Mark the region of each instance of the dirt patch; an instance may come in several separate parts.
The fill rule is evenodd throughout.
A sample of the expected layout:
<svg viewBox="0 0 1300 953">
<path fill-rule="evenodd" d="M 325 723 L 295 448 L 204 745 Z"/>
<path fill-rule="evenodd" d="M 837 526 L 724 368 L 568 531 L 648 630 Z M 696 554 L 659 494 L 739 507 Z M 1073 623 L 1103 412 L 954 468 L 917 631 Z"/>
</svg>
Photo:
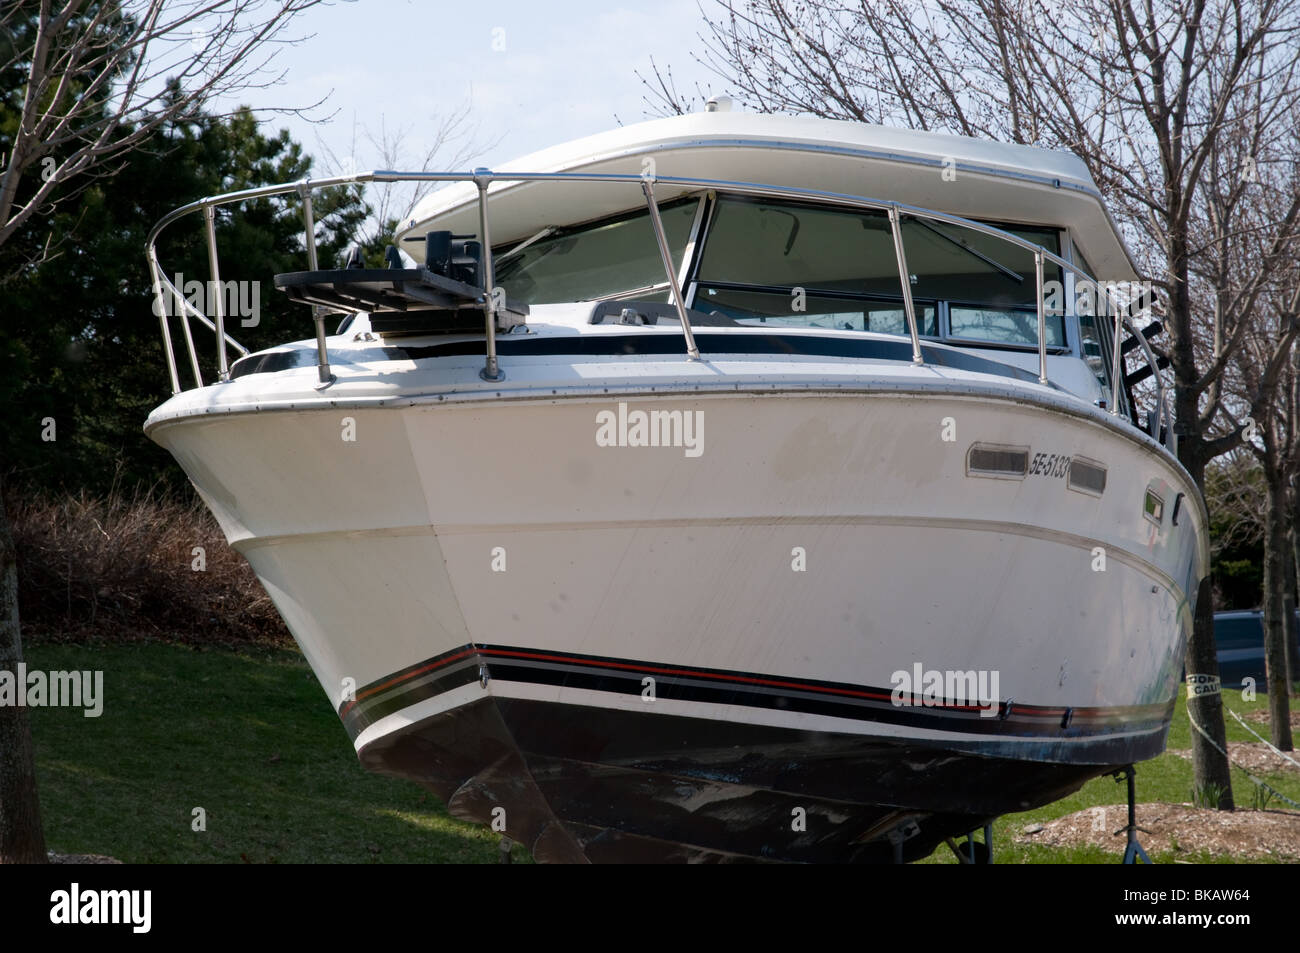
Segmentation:
<svg viewBox="0 0 1300 953">
<path fill-rule="evenodd" d="M 122 861 L 105 855 L 91 854 L 60 854 L 49 851 L 49 864 L 87 864 L 120 865 Z"/>
<path fill-rule="evenodd" d="M 1243 860 L 1272 860 L 1292 862 L 1300 860 L 1300 812 L 1241 810 L 1226 812 L 1182 804 L 1156 803 L 1137 804 L 1137 824 L 1151 833 L 1139 833 L 1139 840 L 1148 853 L 1170 851 L 1192 854 L 1202 851 Z M 1122 856 L 1126 843 L 1124 835 L 1115 836 L 1114 832 L 1126 823 L 1126 806 L 1110 805 L 1101 808 L 1091 808 L 1042 824 L 1025 825 L 1012 837 L 1019 845 L 1038 844 L 1054 847 L 1094 845 Z"/>
<path fill-rule="evenodd" d="M 1300 772 L 1300 767 L 1274 752 L 1265 744 L 1258 742 L 1230 742 L 1228 746 L 1230 761 L 1235 766 L 1257 774 L 1275 774 L 1289 772 Z M 1169 753 L 1191 761 L 1192 755 L 1190 749 L 1167 749 Z M 1300 762 L 1300 752 L 1287 752 L 1288 756 L 1294 761 Z"/>
<path fill-rule="evenodd" d="M 1267 726 L 1271 724 L 1270 712 L 1265 708 L 1251 710 L 1241 715 L 1243 720 Z M 1293 730 L 1300 730 L 1300 710 L 1291 710 L 1290 715 L 1290 723 Z M 1300 705 L 1297 704 L 1298 699 L 1292 702 L 1293 709 L 1300 709 Z"/>
</svg>

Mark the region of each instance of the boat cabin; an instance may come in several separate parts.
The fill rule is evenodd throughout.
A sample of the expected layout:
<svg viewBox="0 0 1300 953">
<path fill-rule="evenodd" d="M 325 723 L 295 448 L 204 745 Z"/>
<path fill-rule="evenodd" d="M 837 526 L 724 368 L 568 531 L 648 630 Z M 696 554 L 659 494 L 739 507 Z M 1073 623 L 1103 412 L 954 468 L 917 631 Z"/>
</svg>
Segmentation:
<svg viewBox="0 0 1300 953">
<path fill-rule="evenodd" d="M 1111 321 L 1118 286 L 1128 302 L 1138 273 L 1083 163 L 1072 155 L 1028 147 L 829 120 L 710 112 L 642 123 L 528 156 L 493 170 L 592 175 L 637 173 L 654 178 L 662 227 L 692 322 L 908 335 L 908 327 L 890 215 L 884 210 L 843 204 L 851 196 L 870 196 L 975 220 L 1040 247 L 1097 279 L 1095 287 L 1048 259 L 1044 266 L 1046 348 L 1054 384 L 1103 407 L 1111 399 Z M 672 293 L 643 198 L 633 185 L 525 181 L 493 183 L 490 190 L 495 281 L 510 299 L 534 306 L 595 301 L 591 322 L 620 320 L 611 303 L 662 304 L 664 309 L 631 308 L 633 319 L 652 323 L 646 312 L 670 321 Z M 1027 369 L 1039 368 L 1035 253 L 1000 237 L 944 221 L 906 215 L 899 224 L 919 336 Z M 418 262 L 421 238 L 432 229 L 474 232 L 477 195 L 471 183 L 458 183 L 431 193 L 413 212 L 398 238 Z M 743 194 L 725 187 L 736 180 L 816 191 L 814 200 Z M 717 189 L 675 186 L 676 177 L 719 181 Z"/>
<path fill-rule="evenodd" d="M 700 357 L 691 326 L 765 329 L 782 336 L 766 342 L 779 353 L 794 336 L 816 338 L 828 353 L 863 334 L 880 360 L 901 359 L 889 337 L 910 337 L 912 363 L 960 360 L 1051 386 L 1126 417 L 1160 440 L 1164 395 L 1156 375 L 1156 411 L 1139 421 L 1132 389 L 1160 366 L 1144 337 L 1161 329 L 1142 315 L 1151 299 L 1084 163 L 1072 154 L 940 134 L 810 118 L 707 112 L 627 126 L 472 173 L 376 172 L 256 189 L 206 199 L 170 213 L 150 234 L 149 255 L 161 308 L 168 292 L 180 299 L 156 260 L 154 242 L 161 229 L 184 214 L 254 197 L 299 191 L 303 205 L 309 271 L 275 276 L 276 287 L 313 308 L 319 380 L 331 382 L 325 314 L 351 314 L 338 329 L 401 339 L 432 335 L 484 341 L 486 381 L 499 380 L 495 336 L 514 332 L 568 335 L 627 331 L 615 325 L 677 325 L 690 358 Z M 310 191 L 353 181 L 394 182 L 414 179 L 439 183 L 411 212 L 389 248 L 387 269 L 365 269 L 356 255 L 340 270 L 317 269 Z M 225 347 L 247 353 L 225 333 L 222 321 L 189 309 L 218 334 L 220 378 L 230 379 Z M 174 390 L 181 389 L 166 321 L 163 336 Z M 1136 347 L 1145 352 L 1146 365 L 1130 373 L 1124 355 Z M 261 357 L 234 370 L 235 376 L 269 365 Z M 202 378 L 186 325 L 186 343 L 197 382 Z M 210 257 L 217 277 L 215 242 L 209 217 Z M 728 347 L 736 337 L 718 337 L 711 343 Z"/>
</svg>

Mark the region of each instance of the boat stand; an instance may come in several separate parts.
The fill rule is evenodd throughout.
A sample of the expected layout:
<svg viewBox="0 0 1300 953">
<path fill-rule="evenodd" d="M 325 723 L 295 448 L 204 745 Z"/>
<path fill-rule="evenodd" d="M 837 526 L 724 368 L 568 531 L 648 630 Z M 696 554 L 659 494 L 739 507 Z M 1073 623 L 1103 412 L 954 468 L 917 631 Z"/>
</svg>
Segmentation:
<svg viewBox="0 0 1300 953">
<path fill-rule="evenodd" d="M 1117 783 L 1127 781 L 1127 824 L 1113 834 L 1126 833 L 1127 843 L 1122 864 L 1137 864 L 1139 859 L 1146 864 L 1151 864 L 1150 859 L 1138 841 L 1137 831 L 1150 834 L 1150 831 L 1139 827 L 1136 822 L 1135 766 L 1130 765 L 1113 773 Z"/>
<path fill-rule="evenodd" d="M 992 823 L 983 825 L 984 840 L 980 842 L 975 839 L 975 830 L 970 831 L 967 835 L 967 840 L 961 846 L 951 837 L 944 839 L 961 864 L 993 864 L 992 839 Z"/>
</svg>

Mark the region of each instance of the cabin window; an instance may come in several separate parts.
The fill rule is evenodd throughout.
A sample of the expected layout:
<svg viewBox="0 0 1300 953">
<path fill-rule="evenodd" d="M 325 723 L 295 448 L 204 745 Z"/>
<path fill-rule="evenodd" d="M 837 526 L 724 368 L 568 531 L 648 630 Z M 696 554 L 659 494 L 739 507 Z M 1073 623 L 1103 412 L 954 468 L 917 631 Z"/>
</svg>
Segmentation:
<svg viewBox="0 0 1300 953">
<path fill-rule="evenodd" d="M 1082 293 L 1085 288 L 1090 287 L 1096 273 L 1076 248 L 1075 260 L 1089 277 L 1085 278 L 1076 275 L 1074 279 L 1074 301 L 1069 303 L 1077 313 L 1080 329 L 1080 341 L 1083 358 L 1095 375 L 1108 401 L 1111 390 L 1110 375 L 1110 357 L 1112 344 L 1113 326 L 1107 327 L 1108 321 L 1098 316 L 1095 295 Z"/>
<path fill-rule="evenodd" d="M 720 312 L 743 323 L 853 330 L 908 335 L 892 231 L 887 214 L 722 195 L 717 202 L 696 275 L 695 309 Z M 1038 347 L 1034 253 L 1002 240 L 958 227 L 905 217 L 901 225 L 919 334 L 999 347 Z M 1005 230 L 1058 254 L 1060 245 L 1058 230 L 1008 225 Z M 1054 348 L 1067 347 L 1064 314 L 1047 315 L 1047 345 Z M 1044 270 L 1044 281 L 1060 281 L 1060 268 L 1048 262 Z"/>
<path fill-rule="evenodd" d="M 1101 497 L 1105 490 L 1107 478 L 1107 469 L 1105 465 L 1080 456 L 1075 456 L 1070 459 L 1068 471 L 1068 486 L 1072 489 Z"/>
<path fill-rule="evenodd" d="M 900 335 L 909 334 L 904 310 L 900 302 L 845 297 L 806 291 L 800 294 L 790 292 L 744 290 L 731 287 L 705 284 L 698 287 L 693 307 L 707 313 L 718 312 L 746 324 L 866 331 Z M 938 332 L 937 309 L 933 303 L 914 302 L 920 334 L 935 336 Z"/>
<path fill-rule="evenodd" d="M 667 285 L 662 259 L 646 210 L 558 231 L 531 244 L 513 256 L 508 248 L 493 251 L 498 258 L 494 277 L 509 297 L 531 304 L 590 300 L 642 289 L 661 289 Z M 660 214 L 675 267 L 680 268 L 700 199 L 694 198 L 661 205 Z"/>
<path fill-rule="evenodd" d="M 901 300 L 895 252 L 888 219 L 883 213 L 841 210 L 723 197 L 719 201 L 709 230 L 698 274 L 700 282 L 826 292 L 845 292 L 857 295 L 878 294 Z"/>
<path fill-rule="evenodd" d="M 1161 525 L 1163 517 L 1163 498 L 1150 489 L 1148 489 L 1145 494 L 1143 510 L 1145 516 L 1157 525 Z"/>
<path fill-rule="evenodd" d="M 995 343 L 1037 346 L 1038 328 L 1037 310 L 972 306 L 952 304 L 949 309 L 951 337 Z M 1063 317 L 1047 314 L 1045 322 L 1048 347 L 1065 347 L 1065 342 Z"/>
<path fill-rule="evenodd" d="M 901 228 L 914 295 L 948 301 L 950 338 L 1014 347 L 1038 347 L 1037 286 L 1033 252 L 995 237 L 945 223 L 904 218 Z M 1051 229 L 998 225 L 1004 230 L 1059 255 L 1059 232 Z M 1066 347 L 1065 320 L 1060 308 L 1046 314 L 1047 346 Z M 1055 282 L 1060 289 L 1061 268 L 1048 260 L 1044 267 L 1044 283 Z"/>
<path fill-rule="evenodd" d="M 1107 356 L 1109 350 L 1105 333 L 1101 329 L 1098 317 L 1092 314 L 1079 313 L 1078 317 L 1080 326 L 1081 344 L 1083 358 L 1095 375 L 1103 391 L 1109 394 L 1110 378 Z"/>
<path fill-rule="evenodd" d="M 707 237 L 697 276 L 698 283 L 693 304 L 699 310 L 722 313 L 742 323 L 865 331 L 903 335 L 908 333 L 889 221 L 882 212 L 840 210 L 731 197 L 720 198 Z M 920 334 L 937 336 L 939 331 L 937 302 L 915 301 Z"/>
<path fill-rule="evenodd" d="M 1029 462 L 1029 448 L 1005 446 L 992 444 L 976 443 L 970 446 L 967 457 L 967 474 L 971 476 L 982 476 L 1009 479 L 1024 479 L 1028 472 Z"/>
</svg>

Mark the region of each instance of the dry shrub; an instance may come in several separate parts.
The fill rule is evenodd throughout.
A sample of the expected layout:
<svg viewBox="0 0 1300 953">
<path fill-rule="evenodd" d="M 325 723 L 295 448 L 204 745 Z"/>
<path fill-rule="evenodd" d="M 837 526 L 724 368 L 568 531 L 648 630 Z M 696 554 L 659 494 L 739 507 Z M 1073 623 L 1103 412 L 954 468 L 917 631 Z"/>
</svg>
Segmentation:
<svg viewBox="0 0 1300 953">
<path fill-rule="evenodd" d="M 92 639 L 162 638 L 199 644 L 289 640 L 286 628 L 246 560 L 229 547 L 211 514 L 198 499 L 180 500 L 143 490 L 129 496 L 117 489 L 104 496 L 12 495 L 7 504 L 18 555 L 19 599 L 24 633 L 41 641 L 82 641 Z M 205 570 L 194 571 L 194 547 L 204 548 Z"/>
</svg>

